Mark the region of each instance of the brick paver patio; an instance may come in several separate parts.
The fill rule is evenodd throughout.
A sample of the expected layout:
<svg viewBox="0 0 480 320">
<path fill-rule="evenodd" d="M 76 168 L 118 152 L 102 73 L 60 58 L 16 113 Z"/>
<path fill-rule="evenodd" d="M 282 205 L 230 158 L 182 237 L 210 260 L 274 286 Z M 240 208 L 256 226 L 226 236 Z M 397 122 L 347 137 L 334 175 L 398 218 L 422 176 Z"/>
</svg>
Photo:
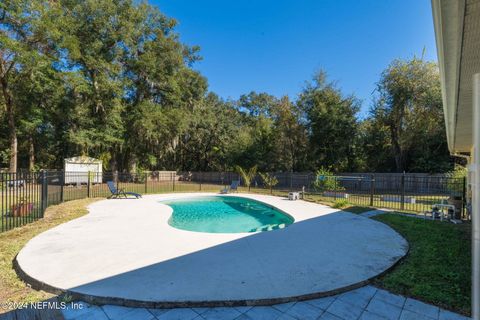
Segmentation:
<svg viewBox="0 0 480 320">
<path fill-rule="evenodd" d="M 161 309 L 132 308 L 110 305 L 96 306 L 83 303 L 83 308 L 78 310 L 66 309 L 63 313 L 66 320 L 89 320 L 93 319 L 108 320 L 211 320 L 268 320 L 272 319 L 287 320 L 307 320 L 311 319 L 332 320 L 349 320 L 353 319 L 368 320 L 386 319 L 397 320 L 467 320 L 467 317 L 416 300 L 393 294 L 387 291 L 369 285 L 358 289 L 334 296 L 298 302 L 293 302 L 270 306 L 246 307 L 189 308 Z"/>
</svg>

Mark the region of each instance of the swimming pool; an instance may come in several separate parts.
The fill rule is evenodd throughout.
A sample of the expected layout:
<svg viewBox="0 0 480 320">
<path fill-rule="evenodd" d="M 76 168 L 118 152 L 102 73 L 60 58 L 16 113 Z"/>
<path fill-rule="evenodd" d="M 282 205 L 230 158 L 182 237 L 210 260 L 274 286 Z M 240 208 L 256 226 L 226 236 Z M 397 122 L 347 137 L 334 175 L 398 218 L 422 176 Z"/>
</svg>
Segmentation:
<svg viewBox="0 0 480 320">
<path fill-rule="evenodd" d="M 211 233 L 233 233 L 252 232 L 269 231 L 284 228 L 293 223 L 294 219 L 290 216 L 278 210 L 259 201 L 241 197 L 225 196 L 200 196 L 162 201 L 162 203 L 168 205 L 174 210 L 168 222 L 172 226 L 176 228 L 191 231 Z"/>
</svg>

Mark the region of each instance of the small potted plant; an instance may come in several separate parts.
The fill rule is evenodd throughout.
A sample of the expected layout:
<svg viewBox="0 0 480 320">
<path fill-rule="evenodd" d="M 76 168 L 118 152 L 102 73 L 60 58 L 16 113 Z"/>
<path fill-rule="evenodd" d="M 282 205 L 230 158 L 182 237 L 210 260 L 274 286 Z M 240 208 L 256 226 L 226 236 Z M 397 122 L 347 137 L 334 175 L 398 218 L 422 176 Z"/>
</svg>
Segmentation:
<svg viewBox="0 0 480 320">
<path fill-rule="evenodd" d="M 23 197 L 21 198 L 20 198 L 18 203 L 12 205 L 11 209 L 11 213 L 13 217 L 25 216 L 30 214 L 33 210 L 33 203 L 28 201 L 27 198 Z"/>
</svg>

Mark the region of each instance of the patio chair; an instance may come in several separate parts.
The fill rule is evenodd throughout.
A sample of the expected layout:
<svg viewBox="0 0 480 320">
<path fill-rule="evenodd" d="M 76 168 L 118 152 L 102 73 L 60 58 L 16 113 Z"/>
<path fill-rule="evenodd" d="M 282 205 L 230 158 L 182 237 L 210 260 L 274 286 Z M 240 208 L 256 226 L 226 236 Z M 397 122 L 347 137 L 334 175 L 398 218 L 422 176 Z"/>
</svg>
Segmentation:
<svg viewBox="0 0 480 320">
<path fill-rule="evenodd" d="M 125 189 L 117 189 L 114 182 L 112 181 L 107 181 L 107 184 L 111 194 L 108 198 L 109 199 L 117 199 L 122 197 L 124 198 L 128 198 L 128 196 L 133 196 L 138 199 L 143 197 L 140 194 L 132 192 L 127 192 L 123 190 Z"/>
<path fill-rule="evenodd" d="M 238 192 L 238 186 L 240 185 L 240 181 L 238 180 L 233 180 L 230 186 L 225 188 L 220 191 L 221 194 L 225 194 L 234 192 Z"/>
</svg>

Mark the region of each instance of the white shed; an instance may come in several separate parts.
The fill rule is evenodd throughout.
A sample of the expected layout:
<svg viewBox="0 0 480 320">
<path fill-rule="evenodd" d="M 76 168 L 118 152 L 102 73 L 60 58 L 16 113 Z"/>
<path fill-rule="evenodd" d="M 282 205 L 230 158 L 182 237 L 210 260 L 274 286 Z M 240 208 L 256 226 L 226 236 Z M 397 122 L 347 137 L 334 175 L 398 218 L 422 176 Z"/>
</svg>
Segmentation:
<svg viewBox="0 0 480 320">
<path fill-rule="evenodd" d="M 85 156 L 79 156 L 77 157 L 68 158 L 64 160 L 65 184 L 84 184 L 88 183 L 88 179 L 90 174 L 90 183 L 102 183 L 102 162 L 101 160 Z"/>
</svg>

